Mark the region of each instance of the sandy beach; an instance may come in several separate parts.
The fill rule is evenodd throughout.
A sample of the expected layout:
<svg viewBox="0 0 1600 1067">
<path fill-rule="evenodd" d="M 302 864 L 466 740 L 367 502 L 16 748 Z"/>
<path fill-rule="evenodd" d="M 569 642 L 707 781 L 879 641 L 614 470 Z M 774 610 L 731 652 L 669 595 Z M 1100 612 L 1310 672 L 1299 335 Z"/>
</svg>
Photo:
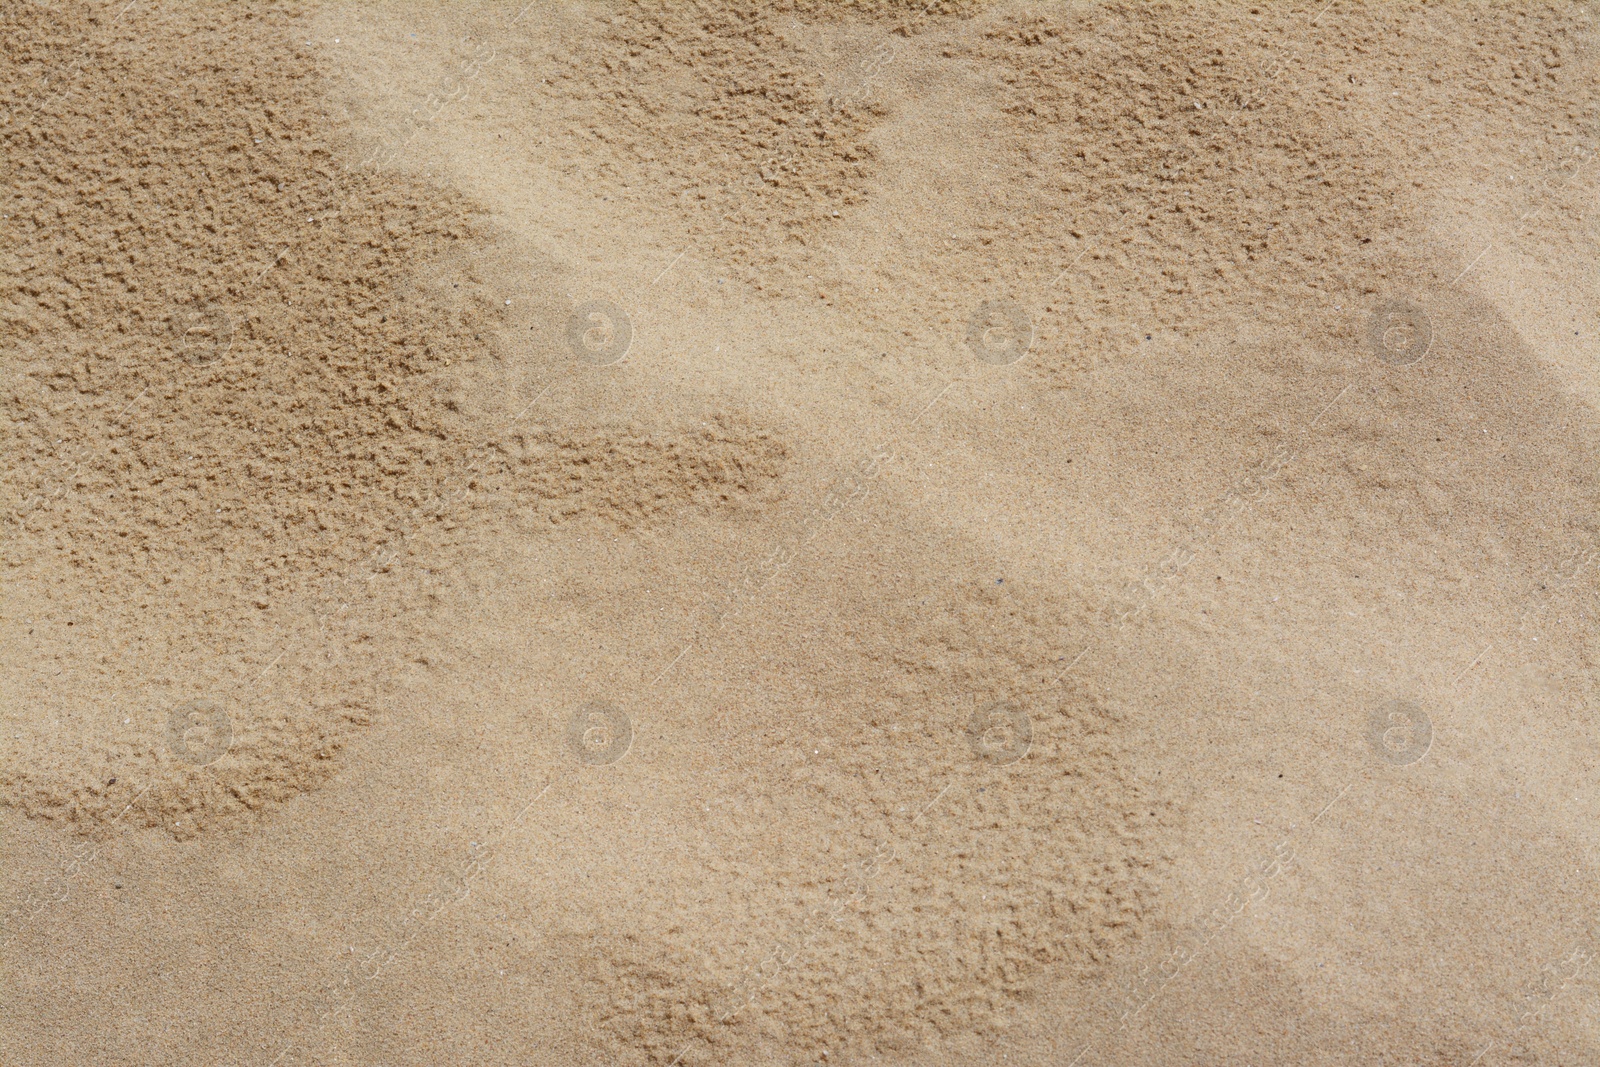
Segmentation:
<svg viewBox="0 0 1600 1067">
<path fill-rule="evenodd" d="M 1600 1050 L 1600 9 L 1592 3 L 1061 4 L 932 0 L 216 5 L 0 4 L 0 507 L 0 1063 L 22 1065 L 701 1065 L 1588 1064 Z"/>
</svg>

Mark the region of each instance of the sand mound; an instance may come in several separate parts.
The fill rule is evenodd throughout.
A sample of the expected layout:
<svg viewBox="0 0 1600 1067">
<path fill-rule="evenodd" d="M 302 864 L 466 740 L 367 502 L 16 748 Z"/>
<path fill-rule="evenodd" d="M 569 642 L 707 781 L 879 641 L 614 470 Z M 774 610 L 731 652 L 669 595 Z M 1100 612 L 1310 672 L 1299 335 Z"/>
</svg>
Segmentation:
<svg viewBox="0 0 1600 1067">
<path fill-rule="evenodd" d="M 7 689 L 23 720 L 10 734 L 4 798 L 34 814 L 88 821 L 149 818 L 191 833 L 213 815 L 284 799 L 325 779 L 349 730 L 371 711 L 374 620 L 404 614 L 410 572 L 451 533 L 509 509 L 552 521 L 587 516 L 627 527 L 690 505 L 726 506 L 777 478 L 783 449 L 766 435 L 727 418 L 690 428 L 511 425 L 494 405 L 470 402 L 499 388 L 509 315 L 458 250 L 493 243 L 474 210 L 452 192 L 348 164 L 320 104 L 326 89 L 285 12 L 231 19 L 188 10 L 154 16 L 149 32 L 183 36 L 195 46 L 185 67 L 147 50 L 101 48 L 75 70 L 68 46 L 82 24 L 44 8 L 27 8 L 6 40 L 20 72 L 72 70 L 43 88 L 27 77 L 11 83 L 5 136 L 7 242 L 1 301 L 11 355 L 4 394 L 5 563 L 15 596 L 10 619 L 19 640 Z M 200 768 L 167 738 L 168 713 L 194 699 L 225 706 L 235 741 L 216 765 Z M 91 653 L 46 670 L 27 651 L 58 631 Z M 534 323 L 560 372 L 572 370 L 563 314 Z M 333 634 L 353 629 L 354 655 L 334 651 Z"/>
<path fill-rule="evenodd" d="M 1354 87 L 1334 80 L 1320 64 L 1315 73 L 1285 71 L 1285 56 L 1352 46 L 1345 33 L 1309 25 L 1304 13 L 1174 9 L 1154 18 L 1112 5 L 1001 17 L 961 53 L 965 60 L 997 73 L 994 86 L 997 120 L 981 131 L 995 173 L 994 194 L 956 214 L 942 257 L 989 297 L 1013 300 L 1041 324 L 1035 372 L 1065 387 L 1083 370 L 1125 352 L 1146 333 L 1169 332 L 1191 338 L 1211 327 L 1237 328 L 1237 307 L 1247 296 L 1259 328 L 1302 318 L 1307 303 L 1354 304 L 1379 289 L 1422 285 L 1424 254 L 1409 245 L 1405 220 L 1411 205 L 1385 151 L 1352 129 L 1347 114 Z"/>
<path fill-rule="evenodd" d="M 854 4 L 648 3 L 621 5 L 571 41 L 561 60 L 554 63 L 527 120 L 553 130 L 566 174 L 629 202 L 669 214 L 699 254 L 761 290 L 783 289 L 806 273 L 814 251 L 843 212 L 862 202 L 873 177 L 875 154 L 868 137 L 884 108 L 856 85 L 827 85 L 796 28 L 809 22 L 861 24 L 886 37 L 968 12 L 972 4 L 895 2 Z"/>
<path fill-rule="evenodd" d="M 662 752 L 705 747 L 696 766 L 701 785 L 662 821 L 670 853 L 700 875 L 648 894 L 622 895 L 571 876 L 573 903 L 590 903 L 584 1011 L 630 1062 L 691 1064 L 746 1059 L 776 1040 L 801 1063 L 822 1055 L 892 1053 L 954 1040 L 994 1040 L 1046 972 L 1091 973 L 1135 937 L 1149 918 L 1168 843 L 1182 818 L 1167 789 L 1138 777 L 1138 728 L 1097 681 L 1057 680 L 1076 646 L 1096 625 L 1093 605 L 1001 581 L 941 581 L 947 573 L 996 570 L 958 539 L 879 549 L 828 542 L 777 592 L 746 608 L 741 620 L 779 638 L 747 663 L 790 713 L 752 721 L 741 697 L 744 656 L 694 680 L 699 722 L 669 729 Z M 550 867 L 565 872 L 564 851 L 582 840 L 547 852 Z M 895 510 L 869 508 L 869 522 Z"/>
</svg>

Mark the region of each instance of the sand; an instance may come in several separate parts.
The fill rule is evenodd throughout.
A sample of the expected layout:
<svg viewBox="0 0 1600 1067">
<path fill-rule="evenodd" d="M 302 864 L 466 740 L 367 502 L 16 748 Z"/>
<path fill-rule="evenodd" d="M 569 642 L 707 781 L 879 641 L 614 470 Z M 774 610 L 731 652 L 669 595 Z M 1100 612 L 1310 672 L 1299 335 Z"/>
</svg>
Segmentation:
<svg viewBox="0 0 1600 1067">
<path fill-rule="evenodd" d="M 0 9 L 0 337 L 4 337 L 0 722 L 0 1059 L 9 1064 L 684 1064 L 1585 1063 L 1600 1055 L 1600 728 L 1600 462 L 1600 70 L 1594 5 L 833 3 L 163 6 L 119 1 Z"/>
</svg>

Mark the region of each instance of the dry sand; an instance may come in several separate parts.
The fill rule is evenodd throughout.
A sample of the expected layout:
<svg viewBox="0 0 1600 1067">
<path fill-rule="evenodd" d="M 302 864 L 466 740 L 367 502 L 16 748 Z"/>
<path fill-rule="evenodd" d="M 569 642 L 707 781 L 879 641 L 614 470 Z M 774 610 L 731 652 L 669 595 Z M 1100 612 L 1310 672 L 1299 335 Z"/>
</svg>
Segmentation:
<svg viewBox="0 0 1600 1067">
<path fill-rule="evenodd" d="M 1595 5 L 820 2 L 257 7 L 10 1 L 0 8 L 0 329 L 4 353 L 0 1061 L 9 1064 L 1587 1064 L 1600 1059 L 1600 639 L 1600 142 Z"/>
</svg>

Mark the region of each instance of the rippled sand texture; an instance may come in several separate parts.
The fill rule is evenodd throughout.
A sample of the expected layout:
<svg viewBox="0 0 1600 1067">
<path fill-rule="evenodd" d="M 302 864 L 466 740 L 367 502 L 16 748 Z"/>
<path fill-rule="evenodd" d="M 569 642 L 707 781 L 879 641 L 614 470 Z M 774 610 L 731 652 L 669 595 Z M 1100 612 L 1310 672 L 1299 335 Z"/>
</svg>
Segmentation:
<svg viewBox="0 0 1600 1067">
<path fill-rule="evenodd" d="M 20 1064 L 983 1064 L 1587 1062 L 1600 1046 L 1596 623 L 1600 578 L 1599 74 L 1594 6 L 1143 4 L 700 2 L 494 6 L 11 4 L 0 9 L 0 321 L 3 325 L 0 863 L 0 1060 Z"/>
</svg>

